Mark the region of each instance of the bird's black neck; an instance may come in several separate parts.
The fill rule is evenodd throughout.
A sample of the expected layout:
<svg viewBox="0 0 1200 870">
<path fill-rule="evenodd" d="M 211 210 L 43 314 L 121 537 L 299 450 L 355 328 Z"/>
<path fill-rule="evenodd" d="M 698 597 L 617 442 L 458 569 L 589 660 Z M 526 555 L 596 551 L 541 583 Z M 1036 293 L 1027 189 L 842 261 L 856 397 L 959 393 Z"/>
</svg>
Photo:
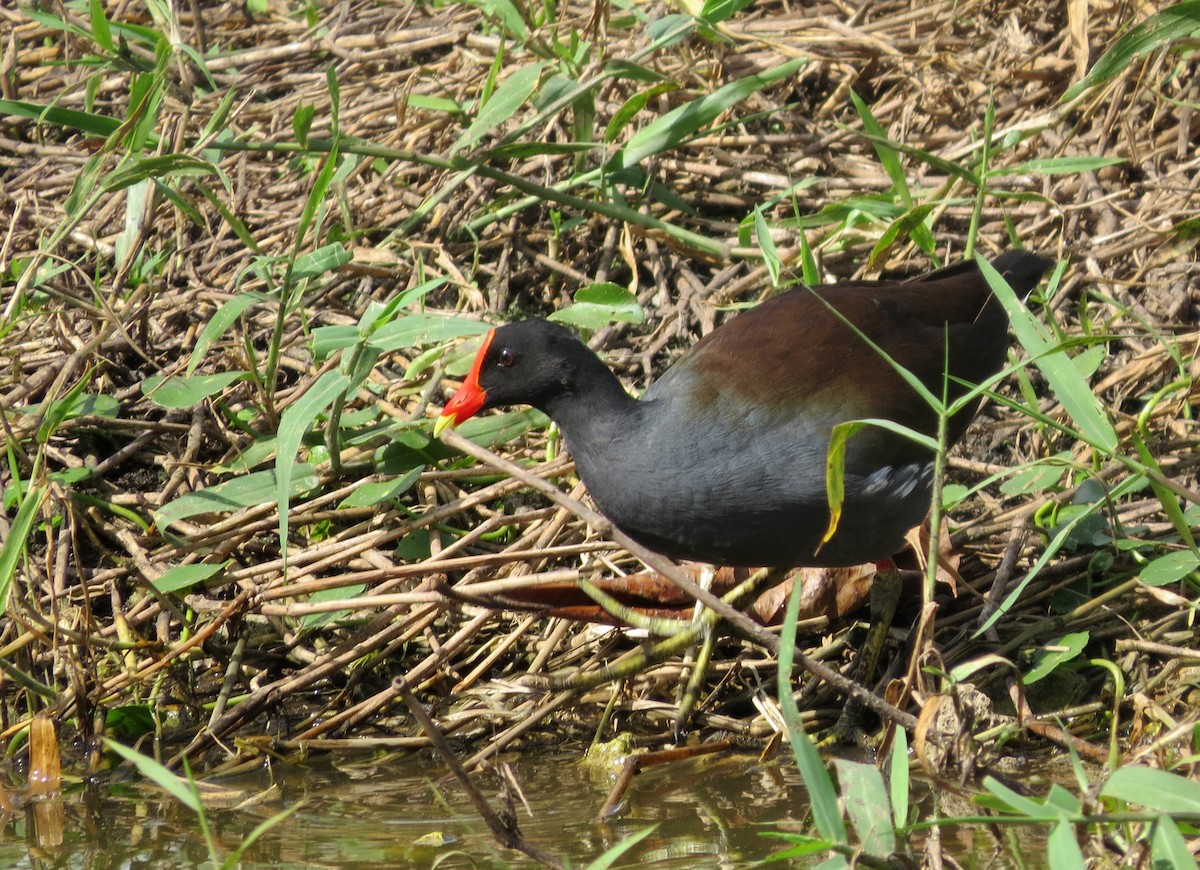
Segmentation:
<svg viewBox="0 0 1200 870">
<path fill-rule="evenodd" d="M 582 442 L 613 439 L 636 424 L 639 413 L 639 402 L 628 394 L 614 374 L 594 355 L 581 345 L 582 353 L 570 362 L 570 374 L 563 384 L 563 388 L 545 399 L 540 408 L 556 422 L 568 438 L 578 444 Z"/>
</svg>

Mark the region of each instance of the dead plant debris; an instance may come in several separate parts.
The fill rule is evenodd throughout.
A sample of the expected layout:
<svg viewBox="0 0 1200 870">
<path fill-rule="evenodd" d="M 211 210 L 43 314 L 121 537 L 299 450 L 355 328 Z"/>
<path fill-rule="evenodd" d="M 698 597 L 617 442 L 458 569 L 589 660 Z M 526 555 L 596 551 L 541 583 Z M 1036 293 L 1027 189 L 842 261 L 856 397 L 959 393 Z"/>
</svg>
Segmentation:
<svg viewBox="0 0 1200 870">
<path fill-rule="evenodd" d="M 317 358 L 313 338 L 322 327 L 355 327 L 368 305 L 435 279 L 424 309 L 499 321 L 562 308 L 583 285 L 608 280 L 630 289 L 649 315 L 645 325 L 611 324 L 590 337 L 636 390 L 738 303 L 760 298 L 770 281 L 739 228 L 761 206 L 782 262 L 799 272 L 802 232 L 828 279 L 929 268 L 931 260 L 903 233 L 879 247 L 888 222 L 921 204 L 942 260 L 960 257 L 972 237 L 986 255 L 1020 242 L 1065 264 L 1041 316 L 1066 338 L 1122 441 L 1112 455 L 993 401 L 953 460 L 951 483 L 973 487 L 949 514 L 963 588 L 939 595 L 936 620 L 923 626 L 920 668 L 906 668 L 912 648 L 893 632 L 898 678 L 911 674 L 910 711 L 950 690 L 936 674 L 964 668 L 1017 730 L 1007 682 L 1039 660 L 1086 631 L 1087 656 L 1113 660 L 1128 681 L 1121 699 L 1102 668 L 1055 669 L 1028 705 L 1103 746 L 1116 709 L 1128 752 L 1194 717 L 1195 565 L 1169 582 L 1149 583 L 1142 572 L 1163 554 L 1189 552 L 1177 519 L 1197 527 L 1197 211 L 1200 201 L 1199 77 L 1194 55 L 1155 50 L 1067 105 L 1061 97 L 1123 30 L 1146 14 L 1141 4 L 992 2 L 756 3 L 715 31 L 649 51 L 648 24 L 672 11 L 662 4 L 567 4 L 519 40 L 468 4 L 355 0 L 251 15 L 243 3 L 179 4 L 176 35 L 207 62 L 171 57 L 143 133 L 88 128 L 97 116 L 140 127 L 134 98 L 155 74 L 155 56 L 130 30 L 100 64 L 85 14 L 55 6 L 80 33 L 13 9 L 1 10 L 4 100 L 83 113 L 77 126 L 27 114 L 0 118 L 0 408 L 5 448 L 0 538 L 21 530 L 20 499 L 40 498 L 13 573 L 0 630 L 5 739 L 43 713 L 91 738 L 130 725 L 121 712 L 154 710 L 162 734 L 201 770 L 253 752 L 425 745 L 392 680 L 402 676 L 441 731 L 478 760 L 567 732 L 590 735 L 615 690 L 610 727 L 668 740 L 687 661 L 675 656 L 612 686 L 583 693 L 539 688 L 529 679 L 563 671 L 591 672 L 638 648 L 627 632 L 480 605 L 539 586 L 641 568 L 570 514 L 484 467 L 463 464 L 428 438 L 428 421 L 448 394 L 442 364 L 428 365 L 422 345 L 386 353 L 343 410 L 366 420 L 331 467 L 319 426 L 303 441 L 289 504 L 284 559 L 277 502 L 220 502 L 163 527 L 154 513 L 227 480 L 271 471 L 285 424 L 339 357 Z M 640 128 L 704 94 L 798 58 L 808 61 L 617 180 L 576 183 Z M 693 729 L 755 739 L 773 730 L 751 699 L 774 684 L 774 660 L 733 637 L 722 639 Z M 537 81 L 580 80 L 635 57 L 645 75 L 604 78 L 572 112 L 525 101 L 512 119 L 461 143 L 485 96 L 538 63 Z M 548 454 L 544 428 L 493 445 L 537 475 L 571 490 L 570 463 Z M 801 646 L 846 672 L 852 620 L 835 613 L 802 624 Z M 1025 367 L 1001 392 L 1062 423 L 1068 413 L 1037 367 Z M 164 402 L 147 378 L 238 373 L 196 401 Z M 1057 534 L 1070 538 L 984 634 L 975 630 L 1024 579 Z M 900 191 L 850 94 L 871 108 L 908 187 Z M 798 687 L 815 716 L 835 715 L 843 699 L 812 681 Z M 621 221 L 576 205 L 619 195 L 648 221 Z M 113 25 L 157 27 L 140 4 L 102 3 Z M 977 166 L 993 101 L 986 197 L 958 167 Z M 399 496 L 376 502 L 355 493 L 418 469 Z M 329 158 L 331 136 L 341 155 L 321 197 L 311 198 Z M 654 218 L 713 242 L 704 249 L 653 226 Z M 330 244 L 347 254 L 331 268 L 306 258 Z M 634 128 L 604 132 L 638 104 Z M 507 156 L 490 149 L 524 123 Z M 475 154 L 498 174 L 465 170 Z M 201 578 L 164 592 L 162 579 Z M 580 142 L 588 149 L 515 147 Z M 1101 507 L 1065 533 L 1088 504 Z M 557 195 L 533 196 L 511 179 Z"/>
</svg>

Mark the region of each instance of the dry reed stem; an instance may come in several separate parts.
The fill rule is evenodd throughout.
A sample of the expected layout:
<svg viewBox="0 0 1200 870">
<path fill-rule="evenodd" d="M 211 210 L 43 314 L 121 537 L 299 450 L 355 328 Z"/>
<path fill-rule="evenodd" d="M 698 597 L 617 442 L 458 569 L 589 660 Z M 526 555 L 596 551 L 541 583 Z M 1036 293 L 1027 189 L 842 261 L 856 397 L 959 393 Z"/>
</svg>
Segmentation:
<svg viewBox="0 0 1200 870">
<path fill-rule="evenodd" d="M 286 573 L 273 503 L 189 518 L 165 532 L 130 520 L 226 478 L 213 469 L 240 456 L 261 428 L 313 386 L 323 364 L 311 359 L 310 329 L 356 323 L 367 303 L 434 277 L 446 279 L 427 306 L 497 320 L 562 306 L 584 282 L 610 279 L 631 287 L 651 315 L 646 329 L 615 324 L 591 337 L 636 389 L 723 316 L 717 306 L 761 297 L 766 270 L 740 258 L 715 263 L 650 231 L 558 208 L 574 227 L 497 181 L 404 161 L 362 160 L 327 198 L 327 229 L 336 222 L 353 259 L 308 287 L 283 335 L 279 382 L 266 390 L 244 379 L 190 410 L 164 410 L 141 393 L 146 376 L 183 372 L 203 327 L 226 301 L 270 289 L 222 211 L 188 182 L 178 185 L 201 225 L 161 196 L 136 224 L 135 253 L 162 261 L 143 276 L 113 258 L 126 224 L 126 190 L 106 191 L 50 251 L 48 238 L 66 223 L 64 204 L 98 140 L 12 117 L 0 129 L 0 366 L 0 421 L 9 459 L 0 471 L 4 489 L 40 470 L 91 469 L 87 484 L 54 484 L 0 624 L 6 737 L 43 711 L 89 735 L 99 712 L 170 696 L 193 711 L 170 737 L 190 753 L 267 733 L 275 712 L 296 716 L 277 744 L 286 749 L 425 745 L 391 685 L 397 675 L 430 703 L 433 721 L 482 757 L 556 733 L 590 734 L 609 693 L 534 695 L 518 680 L 567 667 L 595 670 L 630 649 L 625 636 L 461 603 L 447 589 L 481 597 L 587 574 L 598 563 L 624 571 L 638 566 L 578 520 L 506 479 L 480 483 L 481 471 L 430 465 L 398 506 L 362 509 L 341 504 L 375 472 L 370 445 L 346 459 L 352 472 L 292 500 Z M 1034 133 L 995 158 L 1004 166 L 1059 156 L 1121 156 L 1127 163 L 1069 175 L 1003 174 L 979 215 L 980 249 L 989 254 L 1018 240 L 1071 263 L 1045 313 L 1068 335 L 1116 335 L 1092 386 L 1127 438 L 1146 399 L 1180 382 L 1141 424 L 1168 490 L 1195 504 L 1198 280 L 1193 222 L 1200 199 L 1196 59 L 1153 53 L 1066 109 L 1058 101 L 1080 70 L 1143 12 L 1124 2 L 1093 4 L 1086 20 L 1025 0 L 864 4 L 852 16 L 834 1 L 797 6 L 766 0 L 721 26 L 728 43 L 693 38 L 643 61 L 680 89 L 655 97 L 639 124 L 732 80 L 801 56 L 811 60 L 792 80 L 752 95 L 733 118 L 652 161 L 653 180 L 692 211 L 649 202 L 643 209 L 740 253 L 739 221 L 765 201 L 781 255 L 794 260 L 801 247 L 793 217 L 893 189 L 848 99 L 855 89 L 893 139 L 959 162 L 978 155 L 989 94 L 1000 135 Z M 432 157 L 447 156 L 466 122 L 431 105 L 451 99 L 473 111 L 502 41 L 472 7 L 353 0 L 325 11 L 315 27 L 285 16 L 250 18 L 240 4 L 205 4 L 203 28 L 181 9 L 180 32 L 191 45 L 220 47 L 208 63 L 217 93 L 177 76 L 165 94 L 159 133 L 175 147 L 200 157 L 198 138 L 228 87 L 237 89 L 224 127 L 235 140 L 290 143 L 296 108 L 314 106 L 314 136 L 330 126 L 327 66 L 339 76 L 342 134 Z M 1190 591 L 1118 583 L 1138 570 L 1121 550 L 1104 576 L 1092 548 L 1059 554 L 994 629 L 999 649 L 1009 655 L 1084 627 L 1114 646 L 1135 692 L 1159 691 L 1176 716 L 1189 716 L 1164 645 L 1193 653 L 1198 643 L 1183 614 Z M 971 592 L 943 602 L 932 638 L 948 664 L 963 663 L 986 649 L 972 636 L 998 565 L 1013 589 L 1046 544 L 1035 518 L 1069 506 L 1081 483 L 1064 477 L 1055 488 L 1005 493 L 993 482 L 951 515 Z M 4 63 L 4 98 L 124 117 L 127 79 L 103 67 L 89 98 L 86 42 L 0 9 L 0 36 L 17 49 Z M 227 150 L 217 159 L 229 186 L 212 185 L 216 201 L 242 221 L 264 258 L 289 258 L 313 174 L 295 154 Z M 994 403 L 961 448 L 954 478 L 966 483 L 1059 452 L 1111 484 L 1128 470 Z M 727 677 L 696 727 L 762 735 L 768 726 L 742 699 L 773 673 L 761 650 L 731 639 L 719 646 L 716 670 Z M 973 191 L 937 166 L 903 157 L 911 189 L 944 194 L 932 215 L 941 256 L 960 256 L 970 228 Z M 446 393 L 435 384 L 401 380 L 412 356 L 388 355 L 350 408 L 378 406 L 398 421 L 428 418 Z M 674 711 L 678 666 L 668 661 L 622 686 L 616 725 L 661 736 Z M 277 315 L 257 304 L 201 358 L 205 375 L 260 366 Z M 818 225 L 807 232 L 829 276 L 860 275 L 881 225 L 865 223 L 853 234 Z M 569 3 L 524 45 L 507 39 L 501 81 L 553 38 L 590 25 L 592 3 Z M 49 408 L 82 380 L 86 393 L 114 398 L 118 414 L 70 418 L 42 445 L 35 438 Z M 1149 491 L 1115 504 L 1109 520 L 1132 537 L 1159 541 L 1173 530 Z M 576 194 L 572 155 L 543 155 L 498 166 L 530 182 Z M 547 461 L 536 435 L 504 446 L 505 455 L 557 486 L 571 488 L 569 463 Z M 645 47 L 643 27 L 587 29 L 598 58 L 628 58 Z M 154 581 L 183 564 L 224 564 L 223 571 L 181 596 L 154 594 Z M 621 78 L 596 89 L 599 130 L 641 85 Z M 879 268 L 918 268 L 928 263 L 911 245 L 895 244 Z M 34 289 L 27 266 L 39 251 L 66 267 Z M 1051 419 L 1066 415 L 1035 371 L 1028 384 Z M 528 138 L 569 140 L 569 117 L 555 117 Z M 13 511 L 0 514 L 0 537 L 7 537 Z M 818 687 L 809 702 L 820 707 L 832 696 Z M 105 6 L 135 24 L 136 9 Z"/>
</svg>

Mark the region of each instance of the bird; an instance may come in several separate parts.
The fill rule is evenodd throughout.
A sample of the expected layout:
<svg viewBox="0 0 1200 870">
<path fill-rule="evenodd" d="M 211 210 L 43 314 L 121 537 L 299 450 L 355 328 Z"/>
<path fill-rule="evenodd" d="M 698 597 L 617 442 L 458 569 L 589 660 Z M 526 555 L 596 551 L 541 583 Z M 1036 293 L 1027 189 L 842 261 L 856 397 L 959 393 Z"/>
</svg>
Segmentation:
<svg viewBox="0 0 1200 870">
<path fill-rule="evenodd" d="M 929 447 L 888 429 L 867 425 L 847 441 L 844 460 L 844 501 L 831 537 L 826 467 L 831 433 L 840 422 L 869 419 L 892 421 L 929 437 L 937 433 L 938 415 L 894 367 L 902 366 L 932 393 L 952 401 L 999 372 L 1007 357 L 1009 319 L 975 260 L 967 260 L 906 280 L 860 280 L 789 289 L 727 320 L 695 344 L 635 399 L 611 371 L 568 327 L 538 318 L 498 326 L 486 333 L 466 380 L 444 407 L 434 427 L 435 436 L 490 408 L 530 404 L 557 422 L 580 475 L 597 507 L 614 525 L 645 546 L 668 557 L 735 567 L 849 566 L 888 560 L 905 547 L 905 537 L 929 512 L 935 459 Z M 999 255 L 991 263 L 1023 300 L 1053 262 L 1016 248 Z M 947 421 L 948 446 L 961 439 L 981 403 L 975 400 Z"/>
</svg>

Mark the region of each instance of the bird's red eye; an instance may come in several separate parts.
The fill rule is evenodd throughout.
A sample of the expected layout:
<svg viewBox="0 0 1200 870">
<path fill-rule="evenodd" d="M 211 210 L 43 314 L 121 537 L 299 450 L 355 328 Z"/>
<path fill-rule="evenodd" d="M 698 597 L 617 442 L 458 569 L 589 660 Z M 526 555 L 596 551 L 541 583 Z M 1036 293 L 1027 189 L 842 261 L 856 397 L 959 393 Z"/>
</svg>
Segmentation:
<svg viewBox="0 0 1200 870">
<path fill-rule="evenodd" d="M 503 348 L 498 352 L 497 359 L 497 364 L 503 368 L 509 368 L 515 363 L 516 359 L 515 355 L 511 349 L 507 348 Z"/>
</svg>

